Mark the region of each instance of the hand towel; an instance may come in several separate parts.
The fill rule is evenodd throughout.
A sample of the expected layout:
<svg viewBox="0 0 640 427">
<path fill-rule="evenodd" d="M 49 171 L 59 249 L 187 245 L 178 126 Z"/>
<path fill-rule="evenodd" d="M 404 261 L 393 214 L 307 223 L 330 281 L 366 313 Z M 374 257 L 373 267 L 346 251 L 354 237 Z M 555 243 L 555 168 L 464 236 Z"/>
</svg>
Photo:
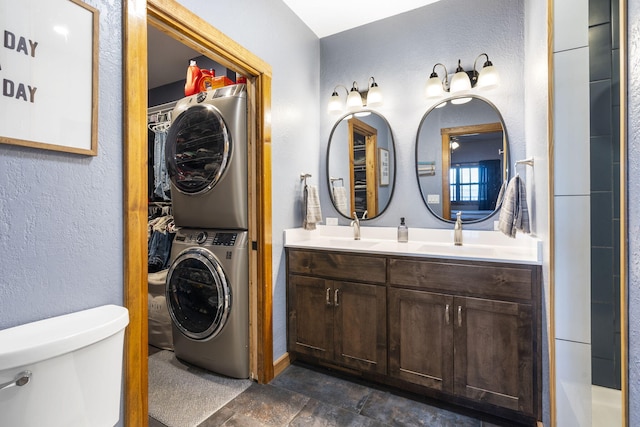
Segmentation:
<svg viewBox="0 0 640 427">
<path fill-rule="evenodd" d="M 336 208 L 339 212 L 347 216 L 350 216 L 348 211 L 347 202 L 347 195 L 345 187 L 342 186 L 338 187 L 333 187 L 333 191 L 334 201 Z"/>
<path fill-rule="evenodd" d="M 526 189 L 524 183 L 518 174 L 509 182 L 506 188 L 500 214 L 498 228 L 506 235 L 515 239 L 517 230 L 526 233 L 530 233 L 530 227 L 528 210 L 526 198 Z"/>
<path fill-rule="evenodd" d="M 321 222 L 322 216 L 317 186 L 306 185 L 304 191 L 304 213 L 303 228 L 307 230 L 314 230 L 316 227 L 316 223 Z"/>
</svg>

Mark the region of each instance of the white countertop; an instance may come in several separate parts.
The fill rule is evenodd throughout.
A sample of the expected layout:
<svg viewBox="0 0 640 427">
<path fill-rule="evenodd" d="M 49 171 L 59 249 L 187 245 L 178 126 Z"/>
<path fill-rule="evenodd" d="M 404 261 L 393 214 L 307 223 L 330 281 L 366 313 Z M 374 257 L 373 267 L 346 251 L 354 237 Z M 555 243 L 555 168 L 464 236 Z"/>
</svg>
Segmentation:
<svg viewBox="0 0 640 427">
<path fill-rule="evenodd" d="M 518 232 L 516 239 L 507 237 L 499 231 L 463 230 L 463 246 L 454 246 L 454 229 L 435 229 L 409 228 L 409 241 L 405 243 L 397 243 L 397 229 L 393 227 L 377 227 L 361 226 L 361 240 L 354 240 L 353 228 L 348 226 L 329 226 L 319 225 L 312 231 L 299 228 L 284 230 L 284 246 L 294 248 L 320 249 L 362 253 L 442 258 L 542 265 L 542 242 L 538 239 Z"/>
</svg>

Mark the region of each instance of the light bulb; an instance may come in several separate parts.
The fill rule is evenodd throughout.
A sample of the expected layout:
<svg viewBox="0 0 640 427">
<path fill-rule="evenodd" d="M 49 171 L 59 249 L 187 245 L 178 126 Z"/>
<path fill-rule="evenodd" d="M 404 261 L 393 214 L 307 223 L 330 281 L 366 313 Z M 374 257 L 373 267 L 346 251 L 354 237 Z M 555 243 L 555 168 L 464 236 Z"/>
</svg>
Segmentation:
<svg viewBox="0 0 640 427">
<path fill-rule="evenodd" d="M 331 113 L 339 113 L 343 111 L 343 104 L 337 92 L 335 90 L 332 94 L 328 103 L 328 112 Z"/>
<path fill-rule="evenodd" d="M 477 88 L 483 88 L 487 89 L 495 87 L 499 84 L 499 75 L 496 68 L 489 62 L 490 65 L 483 67 L 479 74 L 477 84 Z"/>
</svg>

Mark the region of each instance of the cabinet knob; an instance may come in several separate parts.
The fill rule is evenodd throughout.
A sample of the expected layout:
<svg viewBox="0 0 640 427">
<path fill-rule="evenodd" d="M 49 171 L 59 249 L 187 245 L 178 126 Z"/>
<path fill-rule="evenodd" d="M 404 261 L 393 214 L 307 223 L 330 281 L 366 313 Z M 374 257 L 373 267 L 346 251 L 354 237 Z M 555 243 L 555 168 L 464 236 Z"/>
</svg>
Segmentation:
<svg viewBox="0 0 640 427">
<path fill-rule="evenodd" d="M 326 304 L 327 306 L 331 306 L 331 298 L 330 294 L 331 290 L 332 289 L 328 288 L 326 290 Z"/>
<path fill-rule="evenodd" d="M 460 306 L 458 306 L 457 314 L 458 322 L 458 326 L 461 327 L 462 325 L 462 307 Z"/>
<path fill-rule="evenodd" d="M 335 289 L 334 294 L 334 304 L 336 307 L 339 306 L 339 289 Z"/>
</svg>

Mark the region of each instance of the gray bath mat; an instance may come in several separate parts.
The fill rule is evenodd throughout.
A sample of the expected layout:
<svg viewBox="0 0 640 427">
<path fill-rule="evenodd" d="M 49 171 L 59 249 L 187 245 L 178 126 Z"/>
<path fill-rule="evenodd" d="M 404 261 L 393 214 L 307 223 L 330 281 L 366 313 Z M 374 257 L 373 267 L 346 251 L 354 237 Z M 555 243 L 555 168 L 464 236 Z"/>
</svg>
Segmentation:
<svg viewBox="0 0 640 427">
<path fill-rule="evenodd" d="M 172 351 L 163 350 L 149 357 L 148 363 L 149 381 L 148 401 L 149 405 L 149 415 L 169 427 L 196 427 L 211 415 L 241 393 L 251 385 L 252 381 L 227 378 L 216 374 L 187 365 L 178 360 Z"/>
</svg>

